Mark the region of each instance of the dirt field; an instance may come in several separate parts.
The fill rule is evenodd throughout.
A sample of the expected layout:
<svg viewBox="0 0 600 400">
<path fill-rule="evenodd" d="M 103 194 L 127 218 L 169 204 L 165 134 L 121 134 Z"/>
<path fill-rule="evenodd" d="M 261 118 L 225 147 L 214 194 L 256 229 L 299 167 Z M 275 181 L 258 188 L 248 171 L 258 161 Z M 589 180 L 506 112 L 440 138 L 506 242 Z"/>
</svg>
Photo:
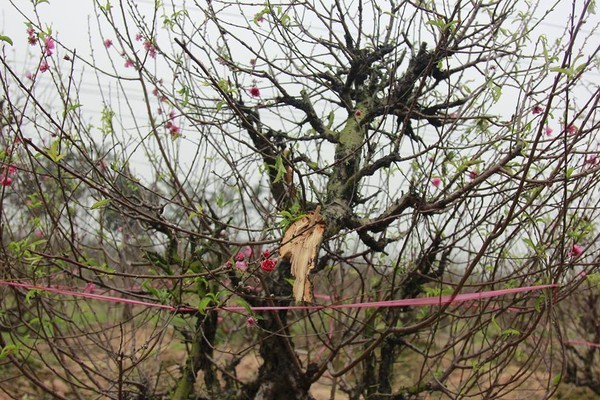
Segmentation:
<svg viewBox="0 0 600 400">
<path fill-rule="evenodd" d="M 146 376 L 160 376 L 161 389 L 172 387 L 173 379 L 180 375 L 180 368 L 185 362 L 186 353 L 177 336 L 170 332 L 156 346 L 142 367 Z M 16 368 L 5 364 L 0 366 L 0 400 L 17 399 L 21 400 L 50 399 L 54 397 L 42 393 L 30 382 L 25 379 Z M 525 386 L 501 398 L 509 400 L 544 400 L 544 386 L 548 380 L 542 370 L 532 375 Z M 102 334 L 109 339 L 107 344 L 116 349 L 122 341 L 122 335 L 139 344 L 148 342 L 155 331 L 151 329 L 142 329 L 122 327 L 107 330 Z M 312 386 L 311 393 L 318 400 L 347 400 L 348 396 L 339 389 L 339 385 L 326 373 L 321 379 Z M 100 351 L 95 343 L 79 344 L 86 360 L 96 360 L 94 367 L 96 372 L 110 376 L 114 371 L 114 365 L 101 361 L 106 359 L 105 349 Z M 76 398 L 69 384 L 47 368 L 39 368 L 38 379 L 57 393 L 67 398 Z M 247 353 L 235 368 L 237 376 L 242 382 L 248 382 L 256 377 L 261 361 L 254 353 Z M 553 399 L 584 400 L 600 400 L 600 396 L 596 396 L 589 390 L 562 383 Z M 401 386 L 404 376 L 418 370 L 418 364 L 409 359 L 398 362 L 396 384 Z M 66 367 L 80 376 L 84 376 L 81 366 L 67 358 Z M 431 400 L 450 399 L 450 397 L 435 393 L 421 396 L 422 400 Z M 215 355 L 216 361 L 225 364 L 230 355 L 224 352 Z M 41 354 L 47 351 L 45 342 L 41 341 L 37 347 Z M 202 392 L 202 379 L 199 375 L 197 385 L 198 391 Z M 60 373 L 62 366 L 58 364 L 49 366 Z M 451 378 L 447 386 L 458 386 L 458 376 L 454 383 Z M 88 398 L 101 399 L 96 394 Z M 506 373 L 511 375 L 511 369 L 507 369 Z M 110 384 L 100 382 L 100 386 Z M 519 368 L 515 364 L 514 371 Z"/>
</svg>

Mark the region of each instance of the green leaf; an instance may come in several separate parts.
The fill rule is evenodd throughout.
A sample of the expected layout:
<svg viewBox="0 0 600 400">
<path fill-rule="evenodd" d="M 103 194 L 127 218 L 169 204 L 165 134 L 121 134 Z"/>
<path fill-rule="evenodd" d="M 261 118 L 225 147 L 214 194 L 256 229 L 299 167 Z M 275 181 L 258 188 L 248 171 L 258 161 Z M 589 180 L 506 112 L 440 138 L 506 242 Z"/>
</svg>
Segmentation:
<svg viewBox="0 0 600 400">
<path fill-rule="evenodd" d="M 0 41 L 2 41 L 6 42 L 12 46 L 13 44 L 13 42 L 11 38 L 7 36 L 1 35 L 0 36 Z"/>
<path fill-rule="evenodd" d="M 600 273 L 594 273 L 592 274 L 588 274 L 586 275 L 586 279 L 592 286 L 596 286 L 597 289 L 600 294 Z"/>
<path fill-rule="evenodd" d="M 300 207 L 298 203 L 294 203 L 288 210 L 283 210 L 277 213 L 283 218 L 279 223 L 279 227 L 284 230 L 288 228 L 292 223 L 298 220 L 306 215 L 301 212 Z"/>
<path fill-rule="evenodd" d="M 436 27 L 442 32 L 446 30 L 447 29 L 453 30 L 456 24 L 456 21 L 452 21 L 446 22 L 443 19 L 439 18 L 441 19 L 427 21 L 426 24 L 431 25 Z"/>
<path fill-rule="evenodd" d="M 236 303 L 245 308 L 245 309 L 250 315 L 252 312 L 251 307 L 249 303 L 243 299 L 241 298 L 237 298 L 235 301 Z"/>
<path fill-rule="evenodd" d="M 573 69 L 574 68 L 568 68 L 554 67 L 549 70 L 552 72 L 558 72 L 567 75 L 568 77 L 572 77 L 573 76 L 575 72 Z"/>
<path fill-rule="evenodd" d="M 553 377 L 552 380 L 552 384 L 555 386 L 557 386 L 560 382 L 563 374 L 559 373 Z"/>
<path fill-rule="evenodd" d="M 430 20 L 426 21 L 426 24 L 429 25 L 435 26 L 439 29 L 441 30 L 443 27 L 445 23 L 442 19 L 438 19 L 436 20 Z"/>
<path fill-rule="evenodd" d="M 291 22 L 291 18 L 286 14 L 285 14 L 280 17 L 281 23 L 284 26 L 289 26 Z"/>
<path fill-rule="evenodd" d="M 334 119 L 335 115 L 333 111 L 331 111 L 328 116 L 328 121 L 327 128 L 330 130 L 334 122 Z"/>
<path fill-rule="evenodd" d="M 76 109 L 81 107 L 82 105 L 78 103 L 74 104 L 69 105 L 65 111 L 63 111 L 63 117 L 64 117 L 70 112 L 76 110 Z"/>
<path fill-rule="evenodd" d="M 184 107 L 188 105 L 189 101 L 189 96 L 190 92 L 189 87 L 185 86 L 178 90 L 178 94 L 179 94 L 184 97 L 183 98 L 181 105 Z"/>
<path fill-rule="evenodd" d="M 492 315 L 491 320 L 491 325 L 499 331 L 501 331 L 501 328 L 497 321 L 496 322 L 495 315 Z"/>
<path fill-rule="evenodd" d="M 546 299 L 547 298 L 543 295 L 541 295 L 537 297 L 534 303 L 534 308 L 538 314 L 541 310 L 541 306 L 545 303 Z"/>
<path fill-rule="evenodd" d="M 213 298 L 209 297 L 203 297 L 198 304 L 198 309 L 201 314 L 205 314 L 206 312 L 206 310 L 209 306 L 212 301 L 213 303 Z"/>
<path fill-rule="evenodd" d="M 487 85 L 490 90 L 491 88 L 492 99 L 493 97 L 494 102 L 497 102 L 500 98 L 502 94 L 502 88 L 498 85 L 496 84 L 492 81 L 488 81 Z"/>
<path fill-rule="evenodd" d="M 224 193 L 220 192 L 217 197 L 216 201 L 217 207 L 222 208 L 223 208 L 224 204 L 224 199 L 223 194 Z"/>
<path fill-rule="evenodd" d="M 54 163 L 58 163 L 61 159 L 65 157 L 65 155 L 64 154 L 60 154 L 60 140 L 55 140 L 51 145 L 47 152 L 47 154 Z"/>
<path fill-rule="evenodd" d="M 537 248 L 537 247 L 533 242 L 531 239 L 525 238 L 521 240 L 531 248 L 531 249 L 536 250 Z"/>
<path fill-rule="evenodd" d="M 101 119 L 102 125 L 100 129 L 101 132 L 105 135 L 111 134 L 114 132 L 113 127 L 112 121 L 115 115 L 115 113 L 111 108 L 106 105 L 105 104 L 102 111 L 102 115 Z"/>
<path fill-rule="evenodd" d="M 282 159 L 281 155 L 277 155 L 275 160 L 275 164 L 274 168 L 277 170 L 276 176 L 273 182 L 273 183 L 277 183 L 280 182 L 285 175 L 287 171 L 285 166 L 283 162 L 283 157 Z"/>
<path fill-rule="evenodd" d="M 228 94 L 234 94 L 238 91 L 235 88 L 230 85 L 229 81 L 225 79 L 222 79 L 218 81 L 218 87 L 224 92 Z"/>
<path fill-rule="evenodd" d="M 426 288 L 428 287 L 424 288 L 426 297 L 437 297 L 447 295 L 452 295 L 454 291 L 454 289 L 450 288 Z"/>
<path fill-rule="evenodd" d="M 577 74 L 579 73 L 587 67 L 587 63 L 583 63 L 581 64 L 575 68 L 574 72 Z"/>
<path fill-rule="evenodd" d="M 38 289 L 30 289 L 27 293 L 25 297 L 25 301 L 27 305 L 31 305 L 31 300 L 37 296 L 38 294 L 42 293 L 42 291 Z"/>
<path fill-rule="evenodd" d="M 109 12 L 112 7 L 112 5 L 111 5 L 109 0 L 108 2 L 107 0 L 106 5 L 100 5 L 100 9 L 105 12 Z"/>
<path fill-rule="evenodd" d="M 197 211 L 195 212 L 190 213 L 190 214 L 188 217 L 189 220 L 191 220 L 197 217 L 200 218 L 204 215 L 204 211 L 202 205 L 198 205 L 197 207 Z"/>
<path fill-rule="evenodd" d="M 0 353 L 0 360 L 1 360 L 9 356 L 10 355 L 15 354 L 18 350 L 18 349 L 17 345 L 13 344 L 6 344 L 2 349 L 2 351 Z"/>
<path fill-rule="evenodd" d="M 522 350 L 518 348 L 517 347 L 515 354 L 515 358 L 517 362 L 521 362 L 525 359 L 526 353 Z"/>
<path fill-rule="evenodd" d="M 170 300 L 171 296 L 169 292 L 167 290 L 163 289 L 158 289 L 152 286 L 150 280 L 146 280 L 142 285 L 142 287 L 155 297 L 161 304 L 166 304 Z"/>
<path fill-rule="evenodd" d="M 220 100 L 217 104 L 216 107 L 216 111 L 220 111 L 225 104 L 226 104 L 228 103 L 224 100 Z"/>
<path fill-rule="evenodd" d="M 588 9 L 587 8 L 588 13 L 595 15 L 596 15 L 596 4 L 595 0 L 593 0 L 589 2 Z"/>
<path fill-rule="evenodd" d="M 92 210 L 104 207 L 111 203 L 111 199 L 107 198 L 103 199 L 102 199 L 92 205 L 91 208 Z"/>
<path fill-rule="evenodd" d="M 265 7 L 264 9 L 256 14 L 255 15 L 253 19 L 254 23 L 258 26 L 260 25 L 260 21 L 261 23 L 264 19 L 264 16 L 269 13 L 270 13 L 270 9 L 269 7 Z"/>
<path fill-rule="evenodd" d="M 285 278 L 284 280 L 291 286 L 293 287 L 294 285 L 295 279 L 291 278 Z"/>
</svg>

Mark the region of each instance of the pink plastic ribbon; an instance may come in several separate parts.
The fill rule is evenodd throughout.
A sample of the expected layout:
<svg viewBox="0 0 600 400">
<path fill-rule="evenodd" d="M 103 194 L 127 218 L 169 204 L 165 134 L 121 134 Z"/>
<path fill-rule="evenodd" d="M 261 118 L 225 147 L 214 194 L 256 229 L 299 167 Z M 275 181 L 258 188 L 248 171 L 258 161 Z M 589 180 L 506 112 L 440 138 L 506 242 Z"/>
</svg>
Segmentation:
<svg viewBox="0 0 600 400">
<path fill-rule="evenodd" d="M 385 307 L 438 306 L 469 301 L 474 301 L 511 294 L 555 288 L 557 284 L 540 285 L 481 292 L 432 297 L 392 300 L 345 304 L 315 305 L 269 306 L 252 306 L 248 308 L 252 311 L 308 310 L 337 309 L 351 309 Z M 9 286 L 73 296 L 116 302 L 159 308 L 179 312 L 196 312 L 197 309 L 186 306 L 179 307 L 167 305 L 85 292 L 74 291 L 58 288 L 39 286 L 16 282 L 0 281 L 0 285 Z M 244 311 L 249 307 L 237 306 L 223 306 L 211 308 L 215 310 L 228 311 Z"/>
<path fill-rule="evenodd" d="M 434 297 L 393 300 L 358 303 L 321 305 L 283 306 L 261 306 L 249 307 L 251 311 L 307 310 L 340 309 L 388 307 L 431 306 L 437 306 L 479 300 L 512 294 L 554 288 L 558 288 L 557 284 L 547 284 L 482 292 Z M 53 287 L 47 287 L 15 282 L 0 281 L 0 285 L 8 286 L 72 296 L 81 297 L 105 301 L 123 303 L 163 309 L 173 312 L 194 313 L 199 310 L 188 306 L 175 306 L 91 293 L 87 288 L 82 292 Z M 563 343 L 578 346 L 600 347 L 600 344 L 590 342 L 583 340 L 567 340 Z M 224 306 L 211 308 L 217 311 L 246 311 L 248 307 L 238 306 Z"/>
</svg>

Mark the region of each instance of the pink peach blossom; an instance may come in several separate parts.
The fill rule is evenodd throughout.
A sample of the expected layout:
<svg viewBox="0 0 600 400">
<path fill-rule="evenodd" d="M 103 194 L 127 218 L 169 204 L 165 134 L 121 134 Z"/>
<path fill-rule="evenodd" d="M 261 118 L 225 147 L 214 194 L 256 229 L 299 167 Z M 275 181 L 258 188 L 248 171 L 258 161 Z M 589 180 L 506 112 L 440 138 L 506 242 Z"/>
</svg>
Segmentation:
<svg viewBox="0 0 600 400">
<path fill-rule="evenodd" d="M 532 113 L 533 115 L 542 114 L 544 110 L 540 105 L 537 105 L 532 108 Z"/>
<path fill-rule="evenodd" d="M 600 161 L 597 156 L 598 155 L 593 154 L 586 156 L 586 157 L 584 161 L 584 165 L 588 165 L 593 167 L 593 166 L 597 165 Z"/>
<path fill-rule="evenodd" d="M 270 272 L 274 270 L 276 266 L 276 260 L 272 259 L 266 259 L 262 261 L 260 265 L 261 270 L 265 271 L 266 272 Z"/>
<path fill-rule="evenodd" d="M 260 91 L 258 87 L 254 86 L 249 89 L 249 91 L 250 95 L 254 97 L 260 97 Z"/>
<path fill-rule="evenodd" d="M 145 40 L 143 44 L 150 57 L 154 59 L 155 57 L 156 59 L 156 48 L 152 42 L 148 40 Z"/>
<path fill-rule="evenodd" d="M 10 186 L 12 182 L 12 178 L 9 177 L 5 175 L 4 175 L 0 177 L 0 185 L 5 186 Z"/>
<path fill-rule="evenodd" d="M 34 29 L 32 27 L 28 27 L 27 29 L 28 39 L 28 43 L 33 46 L 34 44 L 35 46 L 38 42 L 38 38 L 36 34 Z"/>
<path fill-rule="evenodd" d="M 570 252 L 569 255 L 574 258 L 578 257 L 582 254 L 584 250 L 583 247 L 577 244 L 574 244 L 572 247 Z"/>
<path fill-rule="evenodd" d="M 50 36 L 48 36 L 44 39 L 45 51 L 46 55 L 48 56 L 52 56 L 55 48 L 55 43 L 54 39 Z"/>
<path fill-rule="evenodd" d="M 248 264 L 244 261 L 236 261 L 235 264 L 236 268 L 244 272 L 248 269 Z"/>
</svg>

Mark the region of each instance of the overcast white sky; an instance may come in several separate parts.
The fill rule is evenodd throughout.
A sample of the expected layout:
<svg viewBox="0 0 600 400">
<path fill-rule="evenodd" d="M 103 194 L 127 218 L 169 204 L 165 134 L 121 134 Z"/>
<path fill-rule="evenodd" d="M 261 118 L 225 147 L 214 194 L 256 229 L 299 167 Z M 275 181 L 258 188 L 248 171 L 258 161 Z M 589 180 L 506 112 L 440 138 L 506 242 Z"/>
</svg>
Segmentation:
<svg viewBox="0 0 600 400">
<path fill-rule="evenodd" d="M 92 0 L 49 0 L 49 4 L 42 4 L 37 7 L 38 16 L 34 14 L 31 0 L 3 0 L 3 5 L 0 9 L 0 34 L 11 37 L 15 46 L 4 46 L 4 50 L 10 60 L 23 74 L 36 68 L 39 59 L 29 56 L 34 53 L 28 44 L 25 24 L 27 17 L 33 20 L 40 20 L 52 26 L 54 37 L 67 48 L 76 49 L 79 56 L 88 59 L 93 46 L 96 53 L 96 63 L 102 67 L 110 65 L 102 44 L 104 38 L 113 36 L 104 24 L 105 36 L 99 32 Z M 76 76 L 83 76 L 80 93 L 82 105 L 90 118 L 99 119 L 102 103 L 96 78 L 90 73 L 90 68 L 85 68 L 85 75 L 81 75 L 85 65 L 81 63 L 75 64 Z M 565 25 L 572 8 L 571 1 L 562 0 L 549 16 L 541 24 L 537 33 L 546 35 L 550 41 L 563 35 Z M 134 106 L 138 103 L 141 110 L 144 105 L 139 87 L 134 86 L 129 94 L 133 94 Z M 135 4 L 143 10 L 147 9 L 149 15 L 155 2 L 151 0 L 136 0 Z M 596 15 L 586 28 L 585 32 L 590 32 L 600 19 Z M 593 32 L 594 43 L 589 44 L 595 47 L 599 44 L 600 33 Z M 192 14 L 200 11 L 195 5 L 188 5 L 188 11 Z M 133 123 L 133 118 L 125 116 L 123 120 L 125 125 L 129 122 Z M 542 0 L 544 8 L 549 6 Z M 114 0 L 112 4 L 118 4 L 118 0 Z M 600 76 L 596 71 L 593 76 Z M 36 84 L 44 85 L 43 81 Z M 123 70 L 124 75 L 129 71 Z M 509 107 L 514 104 L 507 103 Z"/>
<path fill-rule="evenodd" d="M 96 50 L 102 50 L 102 38 L 99 34 L 97 25 L 95 21 L 93 4 L 93 0 L 49 0 L 49 4 L 42 4 L 37 7 L 40 20 L 50 23 L 56 38 L 70 48 L 75 48 L 80 56 L 86 58 L 90 53 L 90 46 L 96 46 Z M 4 5 L 0 9 L 0 33 L 11 37 L 14 42 L 13 48 L 6 46 L 5 50 L 13 60 L 15 64 L 25 72 L 32 68 L 31 59 L 27 56 L 30 49 L 27 45 L 27 39 L 25 29 L 26 16 L 36 21 L 31 0 L 3 0 Z M 571 12 L 572 2 L 568 0 L 562 0 L 548 18 L 543 21 L 539 30 L 539 34 L 545 34 L 551 40 L 562 36 L 567 17 Z M 84 82 L 82 95 L 96 101 L 97 91 L 95 80 Z M 142 9 L 147 9 L 149 14 L 155 2 L 151 0 L 135 0 L 136 5 Z M 201 12 L 195 5 L 187 3 L 190 13 Z M 587 32 L 591 31 L 600 18 L 596 17 L 594 21 L 590 21 Z M 600 32 L 594 32 L 594 38 L 600 38 Z M 102 62 L 103 58 L 99 56 L 98 60 Z M 591 45 L 598 45 L 599 40 Z"/>
</svg>

